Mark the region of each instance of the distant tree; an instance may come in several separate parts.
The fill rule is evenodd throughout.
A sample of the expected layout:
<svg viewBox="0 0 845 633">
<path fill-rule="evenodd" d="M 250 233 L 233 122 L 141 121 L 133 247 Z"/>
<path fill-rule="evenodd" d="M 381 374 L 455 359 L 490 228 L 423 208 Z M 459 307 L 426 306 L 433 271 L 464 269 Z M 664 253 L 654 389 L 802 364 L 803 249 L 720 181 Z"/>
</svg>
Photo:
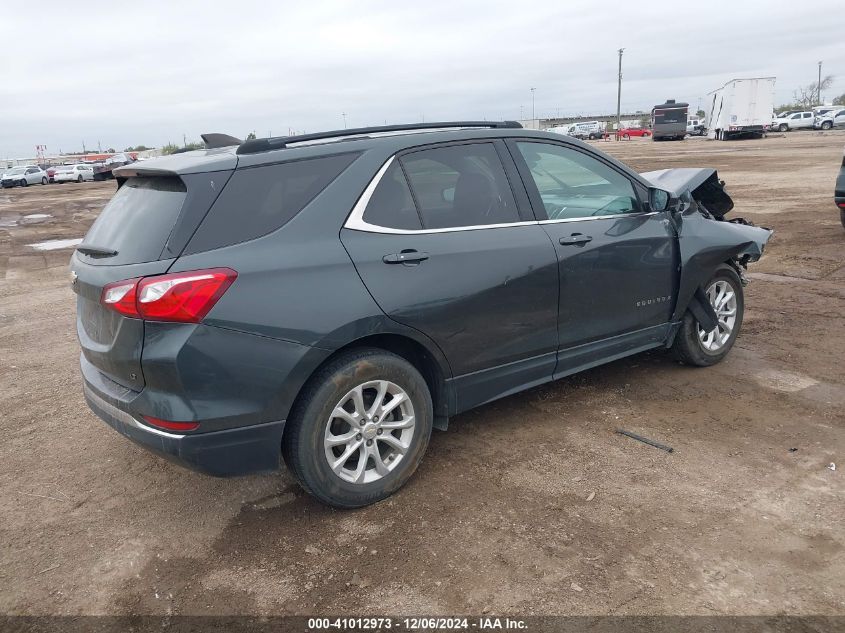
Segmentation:
<svg viewBox="0 0 845 633">
<path fill-rule="evenodd" d="M 162 146 L 161 151 L 163 155 L 168 155 L 173 153 L 177 150 L 180 149 L 178 145 L 169 142 Z"/>
<path fill-rule="evenodd" d="M 831 74 L 822 79 L 821 83 L 815 82 L 797 88 L 793 93 L 793 98 L 797 106 L 804 110 L 808 110 L 820 103 L 820 92 L 831 88 L 834 78 Z"/>
<path fill-rule="evenodd" d="M 123 150 L 125 152 L 136 152 L 147 151 L 148 149 L 152 149 L 144 145 L 137 145 L 139 146 L 132 147 L 128 147 Z"/>
<path fill-rule="evenodd" d="M 651 120 L 650 115 L 644 114 L 640 117 L 639 123 L 639 127 L 643 128 L 647 128 L 651 125 Z"/>
<path fill-rule="evenodd" d="M 704 118 L 706 113 L 705 112 L 704 110 L 699 109 L 698 111 L 697 109 L 696 116 L 699 118 Z"/>
<path fill-rule="evenodd" d="M 842 93 L 844 94 L 838 96 L 833 99 L 832 103 L 835 105 L 845 105 L 845 93 Z"/>
<path fill-rule="evenodd" d="M 107 151 L 107 153 L 114 153 L 117 151 L 113 148 L 108 148 Z"/>
<path fill-rule="evenodd" d="M 246 136 L 246 140 L 253 140 L 257 138 L 256 133 L 253 131 Z"/>
</svg>

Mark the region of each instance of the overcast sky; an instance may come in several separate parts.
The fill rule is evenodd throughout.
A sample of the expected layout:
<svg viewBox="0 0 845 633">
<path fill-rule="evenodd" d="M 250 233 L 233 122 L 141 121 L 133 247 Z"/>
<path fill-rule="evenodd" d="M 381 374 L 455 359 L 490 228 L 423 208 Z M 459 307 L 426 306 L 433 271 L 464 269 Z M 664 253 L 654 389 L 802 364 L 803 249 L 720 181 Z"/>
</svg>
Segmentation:
<svg viewBox="0 0 845 633">
<path fill-rule="evenodd" d="M 348 127 L 427 120 L 530 118 L 532 106 L 530 87 L 535 87 L 536 116 L 616 112 L 617 49 L 624 46 L 622 111 L 648 110 L 668 97 L 689 102 L 695 109 L 706 94 L 734 77 L 777 76 L 777 103 L 788 102 L 795 87 L 816 81 L 818 60 L 824 60 L 823 74 L 835 74 L 834 86 L 822 97 L 845 93 L 845 13 L 840 0 L 801 3 L 773 1 L 637 2 L 570 0 L 563 2 L 429 0 L 425 2 L 336 1 L 288 2 L 166 1 L 75 3 L 46 1 L 4 12 L 0 25 L 2 72 L 0 79 L 0 157 L 33 156 L 35 144 L 46 144 L 49 151 L 106 148 L 142 144 L 158 146 L 211 131 L 243 136 L 253 129 L 260 135 L 342 128 L 345 114 Z"/>
</svg>

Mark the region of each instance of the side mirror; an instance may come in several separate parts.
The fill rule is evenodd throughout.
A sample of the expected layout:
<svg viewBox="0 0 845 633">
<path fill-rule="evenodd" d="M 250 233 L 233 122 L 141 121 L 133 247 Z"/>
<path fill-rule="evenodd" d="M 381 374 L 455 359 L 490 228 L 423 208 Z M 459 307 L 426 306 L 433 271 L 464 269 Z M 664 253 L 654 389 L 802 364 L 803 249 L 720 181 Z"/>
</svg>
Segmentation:
<svg viewBox="0 0 845 633">
<path fill-rule="evenodd" d="M 664 211 L 668 209 L 670 204 L 671 196 L 667 191 L 653 187 L 649 189 L 649 206 L 652 211 Z"/>
</svg>

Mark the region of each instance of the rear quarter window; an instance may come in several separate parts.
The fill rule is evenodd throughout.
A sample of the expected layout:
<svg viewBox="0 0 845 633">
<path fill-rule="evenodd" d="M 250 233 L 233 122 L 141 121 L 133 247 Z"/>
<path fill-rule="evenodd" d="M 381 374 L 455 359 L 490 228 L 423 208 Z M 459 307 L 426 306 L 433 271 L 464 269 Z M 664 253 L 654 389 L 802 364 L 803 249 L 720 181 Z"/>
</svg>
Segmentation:
<svg viewBox="0 0 845 633">
<path fill-rule="evenodd" d="M 237 169 L 202 223 L 186 249 L 186 253 L 200 252 L 247 241 L 266 235 L 282 227 L 294 217 L 330 184 L 358 157 L 358 152 L 294 161 L 285 163 Z"/>
</svg>

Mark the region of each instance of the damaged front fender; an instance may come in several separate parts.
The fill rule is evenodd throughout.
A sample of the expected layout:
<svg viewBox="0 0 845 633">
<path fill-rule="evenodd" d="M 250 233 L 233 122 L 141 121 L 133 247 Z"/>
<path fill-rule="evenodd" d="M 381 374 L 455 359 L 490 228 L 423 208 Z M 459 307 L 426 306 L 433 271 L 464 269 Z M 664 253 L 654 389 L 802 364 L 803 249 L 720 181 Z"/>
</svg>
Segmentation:
<svg viewBox="0 0 845 633">
<path fill-rule="evenodd" d="M 679 285 L 672 321 L 679 322 L 688 308 L 707 332 L 716 326 L 716 316 L 704 292 L 704 286 L 721 264 L 733 264 L 742 279 L 742 269 L 762 256 L 767 243 L 773 233 L 770 229 L 755 226 L 740 218 L 727 221 L 723 218 L 733 207 L 733 203 L 714 169 L 671 169 L 641 174 L 656 186 L 667 190 L 680 202 L 679 211 L 672 216 L 677 236 L 680 260 L 680 274 Z"/>
</svg>

